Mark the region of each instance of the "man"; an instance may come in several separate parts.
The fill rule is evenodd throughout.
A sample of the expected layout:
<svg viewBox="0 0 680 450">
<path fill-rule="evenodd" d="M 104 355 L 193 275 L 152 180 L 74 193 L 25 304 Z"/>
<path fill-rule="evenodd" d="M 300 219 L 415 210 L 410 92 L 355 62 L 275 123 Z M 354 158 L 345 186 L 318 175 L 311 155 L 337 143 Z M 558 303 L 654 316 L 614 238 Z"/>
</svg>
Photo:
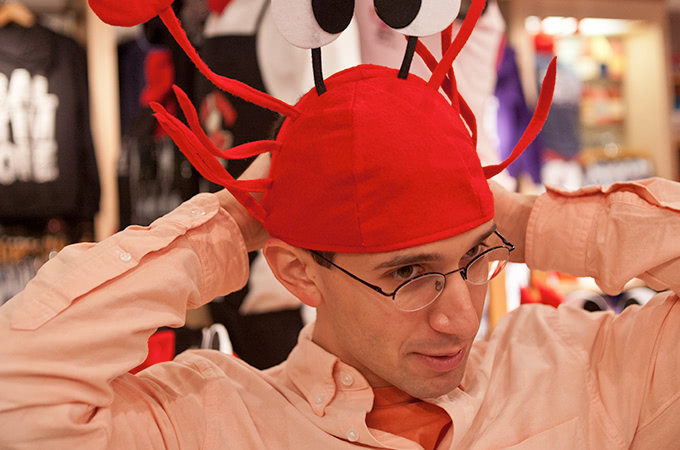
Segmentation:
<svg viewBox="0 0 680 450">
<path fill-rule="evenodd" d="M 575 195 L 550 191 L 536 201 L 497 191 L 497 224 L 516 246 L 513 256 L 541 269 L 560 269 L 575 275 L 593 275 L 609 293 L 618 290 L 636 273 L 658 288 L 671 287 L 675 293 L 661 294 L 642 309 L 631 308 L 619 317 L 537 306 L 522 307 L 503 320 L 489 342 L 472 343 L 479 321 L 486 287 L 467 284 L 458 274 L 447 276 L 445 288 L 434 302 L 417 312 L 401 312 L 389 301 L 336 269 L 321 267 L 309 252 L 272 239 L 228 192 L 199 196 L 147 230 L 129 229 L 97 245 L 86 244 L 66 249 L 45 268 L 30 287 L 0 310 L 2 342 L 0 440 L 5 448 L 349 448 L 353 442 L 374 447 L 419 448 L 417 443 L 366 425 L 364 418 L 373 408 L 373 389 L 394 385 L 411 396 L 427 399 L 453 418 L 439 445 L 447 449 L 453 440 L 459 448 L 545 448 L 545 444 L 560 448 L 667 448 L 678 436 L 680 385 L 678 381 L 679 243 L 668 235 L 677 229 L 679 186 L 666 180 L 619 185 L 608 191 L 592 188 Z M 144 358 L 146 338 L 158 325 L 180 325 L 186 309 L 209 301 L 216 293 L 237 289 L 246 281 L 247 251 L 263 246 L 276 276 L 304 302 L 319 309 L 317 325 L 303 332 L 299 345 L 285 364 L 261 373 L 230 357 L 211 351 L 190 352 L 135 376 L 124 373 Z M 332 262 L 388 290 L 396 283 L 427 270 L 449 271 L 478 250 L 479 240 L 494 228 L 491 222 L 454 238 L 383 254 L 337 254 Z M 260 157 L 249 176 L 267 173 L 267 161 Z M 403 263 L 393 270 L 395 257 Z"/>
<path fill-rule="evenodd" d="M 680 403 L 678 343 L 680 242 L 672 235 L 678 229 L 680 186 L 665 180 L 652 180 L 567 194 L 552 190 L 535 200 L 488 187 L 486 180 L 503 167 L 482 168 L 474 149 L 474 129 L 462 101 L 448 85 L 449 104 L 438 93 L 449 62 L 446 55 L 429 83 L 376 67 L 359 67 L 318 83 L 295 107 L 261 101 L 289 116 L 277 139 L 237 150 L 243 157 L 266 148 L 274 157 L 261 156 L 246 174 L 255 181 L 220 179 L 231 191 L 198 196 L 147 228 L 130 228 L 102 242 L 71 247 L 49 262 L 28 288 L 0 309 L 0 359 L 0 443 L 2 448 L 309 448 L 313 449 L 374 448 L 664 448 L 676 442 Z M 247 251 L 261 248 L 277 278 L 303 302 L 318 309 L 317 321 L 302 332 L 298 345 L 282 365 L 260 372 L 230 356 L 210 351 L 185 352 L 172 362 L 156 365 L 135 376 L 126 373 L 145 358 L 146 340 L 159 326 L 180 326 L 187 310 L 244 285 L 247 277 Z M 537 268 L 595 277 L 606 292 L 616 292 L 630 277 L 639 276 L 656 289 L 673 289 L 640 308 L 630 309 L 618 318 L 566 308 L 524 307 L 508 315 L 487 342 L 475 342 L 488 280 L 497 274 L 509 256 Z M 159 119 L 197 166 L 216 179 L 222 175 L 196 129 L 190 130 L 158 109 Z M 264 192 L 262 201 L 243 192 Z M 160 15 L 175 27 L 166 9 Z M 183 104 L 191 127 L 192 111 Z M 392 21 L 403 19 L 382 11 Z"/>
</svg>

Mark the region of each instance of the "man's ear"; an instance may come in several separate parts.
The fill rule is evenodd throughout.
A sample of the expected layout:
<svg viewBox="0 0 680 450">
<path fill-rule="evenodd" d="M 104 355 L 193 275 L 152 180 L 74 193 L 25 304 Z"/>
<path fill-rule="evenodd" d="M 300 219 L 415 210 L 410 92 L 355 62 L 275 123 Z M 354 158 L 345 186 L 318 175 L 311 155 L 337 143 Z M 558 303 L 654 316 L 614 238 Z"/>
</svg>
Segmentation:
<svg viewBox="0 0 680 450">
<path fill-rule="evenodd" d="M 267 241 L 263 248 L 263 253 L 274 275 L 282 285 L 302 302 L 311 307 L 317 307 L 321 302 L 322 296 L 315 282 L 310 275 L 312 272 L 311 264 L 315 264 L 311 256 L 305 250 L 292 246 L 277 238 L 272 238 Z"/>
</svg>

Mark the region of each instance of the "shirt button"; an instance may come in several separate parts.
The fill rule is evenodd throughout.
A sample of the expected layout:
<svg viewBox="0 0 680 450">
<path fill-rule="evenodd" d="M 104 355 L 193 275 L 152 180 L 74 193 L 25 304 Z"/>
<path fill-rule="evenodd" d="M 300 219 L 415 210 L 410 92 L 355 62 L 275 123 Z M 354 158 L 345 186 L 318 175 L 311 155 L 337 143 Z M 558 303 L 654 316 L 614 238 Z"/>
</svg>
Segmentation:
<svg viewBox="0 0 680 450">
<path fill-rule="evenodd" d="M 321 405 L 324 403 L 325 399 L 325 395 L 323 394 L 319 394 L 315 397 L 314 402 L 317 405 Z"/>
<path fill-rule="evenodd" d="M 124 262 L 130 262 L 132 258 L 131 254 L 130 254 L 126 252 L 122 252 L 124 253 L 120 253 L 119 256 L 120 260 Z"/>
<path fill-rule="evenodd" d="M 354 381 L 352 374 L 348 373 L 344 373 L 341 378 L 341 381 L 344 386 L 349 387 L 353 385 Z"/>
<path fill-rule="evenodd" d="M 350 442 L 357 442 L 359 439 L 359 434 L 357 430 L 353 428 L 349 428 L 351 429 L 348 429 L 346 434 L 347 438 Z"/>
<path fill-rule="evenodd" d="M 196 218 L 201 217 L 205 215 L 205 211 L 204 210 L 196 209 L 197 210 L 192 210 L 191 213 L 192 217 Z"/>
</svg>

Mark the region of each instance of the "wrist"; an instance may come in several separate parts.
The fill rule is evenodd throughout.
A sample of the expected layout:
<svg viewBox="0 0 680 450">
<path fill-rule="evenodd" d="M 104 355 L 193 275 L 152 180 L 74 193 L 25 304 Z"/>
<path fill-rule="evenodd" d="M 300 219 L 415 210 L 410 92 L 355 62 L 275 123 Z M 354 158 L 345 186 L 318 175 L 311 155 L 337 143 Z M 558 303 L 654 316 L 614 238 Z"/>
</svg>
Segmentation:
<svg viewBox="0 0 680 450">
<path fill-rule="evenodd" d="M 515 246 L 515 250 L 510 255 L 512 262 L 525 262 L 526 233 L 529 221 L 534 204 L 539 197 L 507 192 L 507 191 L 501 196 L 496 198 L 496 204 L 497 206 L 495 220 L 498 227 L 498 231 L 510 241 Z"/>
<path fill-rule="evenodd" d="M 240 231 L 245 243 L 248 252 L 255 251 L 261 249 L 268 238 L 267 233 L 262 229 L 262 224 L 258 221 L 225 189 L 215 194 L 218 198 L 219 202 L 221 208 L 234 219 Z"/>
</svg>

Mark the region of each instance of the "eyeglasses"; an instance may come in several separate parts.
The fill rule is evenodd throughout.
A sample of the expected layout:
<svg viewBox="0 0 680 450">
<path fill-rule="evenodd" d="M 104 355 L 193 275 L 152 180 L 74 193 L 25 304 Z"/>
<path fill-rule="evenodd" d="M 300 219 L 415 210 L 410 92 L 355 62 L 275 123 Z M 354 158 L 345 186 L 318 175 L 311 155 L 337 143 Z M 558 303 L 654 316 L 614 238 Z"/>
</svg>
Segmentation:
<svg viewBox="0 0 680 450">
<path fill-rule="evenodd" d="M 466 266 L 447 273 L 431 272 L 419 275 L 401 284 L 391 293 L 386 293 L 379 287 L 367 282 L 331 261 L 315 251 L 309 251 L 347 275 L 385 297 L 391 297 L 396 308 L 406 312 L 415 312 L 428 306 L 436 300 L 445 288 L 447 276 L 456 273 L 460 273 L 462 278 L 467 282 L 473 285 L 484 285 L 497 276 L 507 265 L 509 258 L 509 253 L 515 249 L 514 245 L 509 242 L 499 233 L 495 230 L 494 234 L 498 236 L 504 245 L 490 248 L 475 256 Z"/>
</svg>

